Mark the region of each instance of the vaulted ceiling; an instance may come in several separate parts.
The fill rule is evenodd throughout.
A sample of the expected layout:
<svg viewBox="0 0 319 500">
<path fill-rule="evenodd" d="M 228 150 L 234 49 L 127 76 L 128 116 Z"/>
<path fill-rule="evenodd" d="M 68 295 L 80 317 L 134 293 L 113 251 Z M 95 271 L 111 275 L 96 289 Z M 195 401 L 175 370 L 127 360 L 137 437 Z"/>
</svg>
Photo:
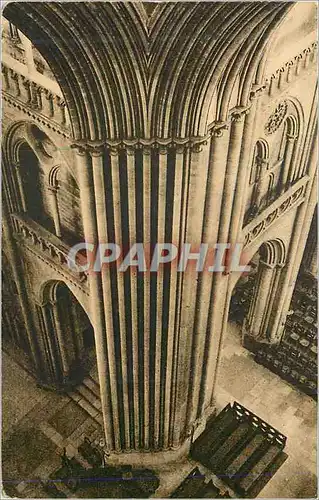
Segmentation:
<svg viewBox="0 0 319 500">
<path fill-rule="evenodd" d="M 213 95 L 217 95 L 216 120 L 226 120 L 231 93 L 239 77 L 238 105 L 247 105 L 248 90 L 257 78 L 259 65 L 271 36 L 293 4 L 282 2 L 193 2 L 144 3 L 100 2 L 59 3 L 13 2 L 6 6 L 4 15 L 29 37 L 48 62 L 61 88 L 69 110 L 73 134 L 76 140 L 103 140 L 107 138 L 154 137 L 186 137 L 206 134 L 208 114 Z"/>
</svg>

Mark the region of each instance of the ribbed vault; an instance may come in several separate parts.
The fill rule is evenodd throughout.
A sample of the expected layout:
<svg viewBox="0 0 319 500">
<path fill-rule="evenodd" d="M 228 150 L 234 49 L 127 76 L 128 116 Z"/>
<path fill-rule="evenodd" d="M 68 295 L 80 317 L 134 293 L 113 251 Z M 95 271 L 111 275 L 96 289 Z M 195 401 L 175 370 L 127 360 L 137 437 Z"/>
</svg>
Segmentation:
<svg viewBox="0 0 319 500">
<path fill-rule="evenodd" d="M 232 3 L 210 2 L 195 3 L 191 2 L 163 3 L 151 11 L 133 3 L 107 2 L 59 3 L 13 2 L 5 7 L 5 16 L 28 36 L 50 65 L 61 88 L 69 110 L 74 139 L 87 141 L 125 138 L 184 137 L 206 135 L 208 114 L 212 97 L 217 88 L 217 109 L 216 120 L 227 120 L 229 102 L 235 81 L 240 76 L 238 105 L 246 106 L 249 95 L 249 90 L 255 81 L 263 54 L 272 33 L 293 4 L 277 2 Z"/>
</svg>

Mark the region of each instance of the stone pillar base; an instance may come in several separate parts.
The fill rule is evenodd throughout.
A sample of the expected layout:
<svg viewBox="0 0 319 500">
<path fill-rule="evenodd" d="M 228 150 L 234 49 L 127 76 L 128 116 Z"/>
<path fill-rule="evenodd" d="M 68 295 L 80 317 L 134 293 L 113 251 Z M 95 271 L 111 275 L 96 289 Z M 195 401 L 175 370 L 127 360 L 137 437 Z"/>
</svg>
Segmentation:
<svg viewBox="0 0 319 500">
<path fill-rule="evenodd" d="M 243 327 L 242 336 L 242 344 L 245 348 L 254 353 L 256 353 L 261 346 L 266 345 L 274 345 L 279 343 L 279 339 L 278 342 L 270 342 L 270 340 L 266 338 L 257 338 L 244 328 Z"/>
<path fill-rule="evenodd" d="M 170 463 L 173 463 L 187 457 L 189 453 L 191 442 L 191 438 L 188 438 L 178 449 L 174 450 L 172 449 L 164 451 L 141 451 L 121 452 L 117 453 L 111 452 L 107 459 L 107 465 L 117 466 L 130 465 L 134 467 L 151 468 L 165 466 Z"/>
</svg>

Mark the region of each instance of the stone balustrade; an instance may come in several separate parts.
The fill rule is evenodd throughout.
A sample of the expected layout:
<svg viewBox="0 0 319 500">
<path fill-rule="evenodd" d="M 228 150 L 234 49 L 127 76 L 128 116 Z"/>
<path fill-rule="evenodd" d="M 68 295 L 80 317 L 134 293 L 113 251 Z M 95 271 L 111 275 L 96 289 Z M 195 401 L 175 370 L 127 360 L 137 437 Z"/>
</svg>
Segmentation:
<svg viewBox="0 0 319 500">
<path fill-rule="evenodd" d="M 289 211 L 303 202 L 306 192 L 306 188 L 309 180 L 309 176 L 305 175 L 290 188 L 288 189 L 270 205 L 243 228 L 244 246 L 250 245 L 254 240 L 265 232 L 272 224 Z"/>
<path fill-rule="evenodd" d="M 315 65 L 317 60 L 317 49 L 318 43 L 314 42 L 311 46 L 303 50 L 303 52 L 299 54 L 289 61 L 283 66 L 275 71 L 270 78 L 265 81 L 266 88 L 269 96 L 273 97 L 277 93 L 282 90 L 290 83 L 300 75 L 301 75 L 308 69 L 310 65 Z"/>
<path fill-rule="evenodd" d="M 43 261 L 73 282 L 76 286 L 87 292 L 86 288 L 87 276 L 85 272 L 78 272 L 69 268 L 68 263 L 68 253 L 71 248 L 54 235 L 32 220 L 20 215 L 12 214 L 11 217 L 12 224 L 16 239 L 25 245 Z"/>
<path fill-rule="evenodd" d="M 32 114 L 37 118 L 40 114 L 41 119 L 46 119 L 48 125 L 52 128 L 56 128 L 63 131 L 64 133 L 68 133 L 69 127 L 67 117 L 67 112 L 66 105 L 62 98 L 32 80 L 3 64 L 2 65 L 2 87 L 4 95 L 4 100 L 8 101 L 28 114 Z"/>
</svg>

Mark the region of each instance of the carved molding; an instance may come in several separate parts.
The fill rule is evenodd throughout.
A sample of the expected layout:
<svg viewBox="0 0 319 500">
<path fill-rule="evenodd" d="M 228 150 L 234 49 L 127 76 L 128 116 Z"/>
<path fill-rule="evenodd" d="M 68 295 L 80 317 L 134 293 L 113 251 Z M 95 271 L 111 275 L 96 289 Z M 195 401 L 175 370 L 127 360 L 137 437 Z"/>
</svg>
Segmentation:
<svg viewBox="0 0 319 500">
<path fill-rule="evenodd" d="M 269 117 L 267 122 L 264 128 L 265 129 L 265 133 L 266 135 L 270 135 L 277 131 L 280 126 L 282 123 L 286 115 L 288 106 L 287 101 L 283 100 L 285 101 L 280 102 L 276 108 L 273 114 Z"/>
<path fill-rule="evenodd" d="M 69 129 L 66 123 L 66 104 L 60 96 L 54 94 L 47 89 L 10 68 L 2 64 L 2 73 L 4 77 L 3 95 L 3 99 L 11 105 L 19 109 L 35 120 L 68 138 L 69 136 Z"/>
<path fill-rule="evenodd" d="M 309 176 L 305 176 L 297 182 L 293 187 L 288 190 L 273 203 L 251 222 L 243 228 L 244 244 L 244 248 L 250 244 L 267 230 L 277 220 L 287 213 L 291 209 L 302 203 L 304 199 L 307 185 L 309 180 Z"/>
<path fill-rule="evenodd" d="M 70 133 L 66 133 L 66 131 L 52 120 L 52 118 L 47 118 L 43 115 L 41 115 L 39 111 L 35 112 L 32 108 L 32 112 L 27 105 L 7 94 L 3 91 L 3 100 L 12 106 L 20 110 L 30 118 L 36 122 L 61 135 L 67 139 L 71 138 L 70 137 Z"/>
<path fill-rule="evenodd" d="M 283 84 L 288 83 L 295 77 L 298 77 L 303 69 L 307 69 L 309 63 L 313 63 L 316 61 L 316 57 L 318 42 L 313 42 L 310 46 L 305 49 L 300 53 L 290 60 L 285 63 L 282 67 L 277 69 L 270 77 L 269 79 L 265 81 L 265 86 L 268 87 L 268 95 L 272 96 L 275 90 L 281 90 Z"/>
<path fill-rule="evenodd" d="M 144 155 L 150 154 L 152 150 L 157 151 L 161 154 L 167 154 L 171 148 L 171 150 L 176 150 L 180 153 L 186 149 L 196 152 L 201 151 L 201 147 L 207 144 L 211 134 L 210 135 L 187 138 L 169 138 L 137 139 L 109 140 L 98 143 L 87 141 L 81 141 L 71 144 L 71 148 L 76 149 L 81 154 L 87 153 L 98 156 L 107 151 L 112 155 L 116 155 L 125 150 L 130 156 L 137 151 L 142 151 Z"/>
<path fill-rule="evenodd" d="M 36 223 L 32 221 L 27 221 L 22 217 L 13 213 L 11 216 L 15 237 L 21 243 L 31 251 L 35 255 L 70 281 L 76 286 L 87 293 L 82 285 L 86 285 L 87 281 L 87 275 L 83 272 L 73 272 L 69 269 L 67 257 L 70 249 L 62 242 L 57 243 L 53 240 L 58 239 L 49 233 L 42 227 L 36 227 Z"/>
</svg>

